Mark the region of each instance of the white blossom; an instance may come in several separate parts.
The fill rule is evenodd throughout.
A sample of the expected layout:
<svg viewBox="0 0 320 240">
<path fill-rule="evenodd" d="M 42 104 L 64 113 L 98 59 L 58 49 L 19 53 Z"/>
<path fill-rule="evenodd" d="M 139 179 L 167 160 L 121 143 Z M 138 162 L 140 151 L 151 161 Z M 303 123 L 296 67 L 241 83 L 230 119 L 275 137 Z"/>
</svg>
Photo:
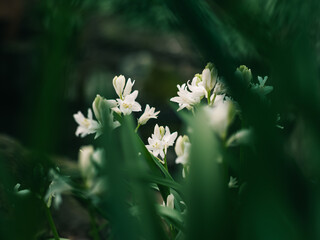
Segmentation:
<svg viewBox="0 0 320 240">
<path fill-rule="evenodd" d="M 206 95 L 207 97 L 207 92 L 205 88 L 204 87 L 203 83 L 200 76 L 197 73 L 196 75 L 192 80 L 190 85 L 188 80 L 187 84 L 189 89 L 195 97 L 200 97 L 200 99 L 204 96 Z"/>
<path fill-rule="evenodd" d="M 170 99 L 170 101 L 178 103 L 179 105 L 178 111 L 183 110 L 181 109 L 186 108 L 189 110 L 193 109 L 194 106 L 200 103 L 201 99 L 201 98 L 199 95 L 189 91 L 186 84 L 182 84 L 181 86 L 179 85 L 177 85 L 178 90 L 177 95 L 178 93 L 178 97 L 174 97 Z"/>
<path fill-rule="evenodd" d="M 159 155 L 163 158 L 164 158 L 168 147 L 173 146 L 175 140 L 177 136 L 177 132 L 175 132 L 171 134 L 169 128 L 166 126 L 165 128 L 161 126 L 160 128 L 157 123 L 154 128 L 154 132 L 151 137 L 151 139 L 149 136 L 148 141 L 149 145 L 146 145 L 147 149 L 156 157 Z"/>
<path fill-rule="evenodd" d="M 235 108 L 231 99 L 227 98 L 228 99 L 217 99 L 217 102 L 215 101 L 213 106 L 208 106 L 204 107 L 205 113 L 207 114 L 208 118 L 208 122 L 209 124 L 216 133 L 220 135 L 220 137 L 225 138 L 226 136 L 227 130 L 235 115 Z"/>
<path fill-rule="evenodd" d="M 147 104 L 144 112 L 140 117 L 138 120 L 138 124 L 142 125 L 146 124 L 149 119 L 152 118 L 157 119 L 157 115 L 161 112 L 159 111 L 155 112 L 155 108 L 154 107 L 150 108 L 151 107 Z"/>
<path fill-rule="evenodd" d="M 167 207 L 172 208 L 170 209 L 174 209 L 174 195 L 173 194 L 169 194 L 167 197 Z"/>
<path fill-rule="evenodd" d="M 162 206 L 165 206 L 171 209 L 174 209 L 174 196 L 173 194 L 169 194 L 167 197 L 166 205 L 164 201 L 162 204 Z"/>
<path fill-rule="evenodd" d="M 210 92 L 213 88 L 216 82 L 216 80 L 217 76 L 208 68 L 205 68 L 202 72 L 202 78 L 203 86 L 207 92 Z M 206 97 L 208 97 L 207 94 Z"/>
<path fill-rule="evenodd" d="M 125 78 L 123 75 L 119 75 L 121 76 L 115 76 L 113 80 L 113 85 L 116 92 L 119 97 L 119 98 L 123 100 L 126 96 L 130 94 L 135 81 L 132 82 L 130 78 L 128 79 L 127 84 Z"/>
<path fill-rule="evenodd" d="M 84 137 L 89 134 L 97 133 L 96 138 L 98 134 L 100 136 L 101 126 L 98 122 L 93 119 L 93 117 L 91 109 L 88 109 L 88 116 L 87 118 L 79 111 L 75 114 L 73 116 L 75 120 L 79 125 L 77 128 L 75 135 L 78 136 Z"/>
<path fill-rule="evenodd" d="M 120 111 L 125 115 L 128 115 L 132 113 L 133 112 L 141 111 L 141 105 L 137 102 L 134 100 L 137 98 L 138 92 L 136 89 L 135 91 L 128 95 L 127 95 L 122 99 L 117 99 L 117 103 L 118 101 Z"/>
<path fill-rule="evenodd" d="M 97 169 L 98 168 L 102 166 L 104 152 L 103 149 L 100 149 L 94 150 L 93 146 L 89 145 L 90 146 L 85 146 L 80 148 L 79 155 L 79 165 L 80 171 L 85 181 L 86 187 L 91 188 L 98 174 Z"/>
<path fill-rule="evenodd" d="M 177 157 L 175 161 L 176 164 L 179 164 L 186 165 L 188 162 L 190 151 L 191 144 L 190 143 L 188 136 L 184 135 L 185 136 L 179 136 L 177 139 L 175 146 L 175 150 Z"/>
</svg>

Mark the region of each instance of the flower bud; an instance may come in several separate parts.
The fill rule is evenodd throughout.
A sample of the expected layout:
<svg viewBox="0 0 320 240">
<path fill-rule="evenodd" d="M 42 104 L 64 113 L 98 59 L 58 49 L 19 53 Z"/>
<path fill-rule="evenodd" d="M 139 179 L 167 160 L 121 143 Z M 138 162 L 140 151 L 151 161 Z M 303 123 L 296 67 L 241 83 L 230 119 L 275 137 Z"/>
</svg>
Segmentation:
<svg viewBox="0 0 320 240">
<path fill-rule="evenodd" d="M 160 126 L 159 129 L 161 138 L 163 138 L 163 137 L 165 133 L 165 128 L 162 126 Z"/>
<path fill-rule="evenodd" d="M 216 82 L 217 78 L 217 71 L 215 69 L 213 64 L 212 63 L 208 63 L 205 69 L 203 70 L 202 75 L 203 86 L 208 92 L 212 90 Z"/>
<path fill-rule="evenodd" d="M 94 149 L 93 146 L 89 145 L 90 146 L 85 146 L 80 149 L 79 156 L 79 166 L 82 176 L 86 178 L 87 176 L 92 174 L 92 165 L 91 160 L 94 153 Z"/>
<path fill-rule="evenodd" d="M 92 105 L 92 106 L 95 116 L 100 123 L 104 126 L 105 122 L 109 119 L 109 122 L 112 117 L 111 115 L 110 117 L 110 109 L 115 109 L 117 105 L 117 102 L 114 100 L 108 100 L 104 98 L 99 95 L 97 95 Z M 112 119 L 111 120 L 112 122 Z"/>
<path fill-rule="evenodd" d="M 113 85 L 116 92 L 118 96 L 122 99 L 122 95 L 125 84 L 125 77 L 122 75 L 118 76 L 115 76 L 113 79 Z"/>
<path fill-rule="evenodd" d="M 175 195 L 171 194 L 167 196 L 167 207 L 173 209 L 174 209 L 174 196 Z"/>
<path fill-rule="evenodd" d="M 244 65 L 242 65 L 237 68 L 235 73 L 237 77 L 238 77 L 244 81 L 245 83 L 249 85 L 252 79 L 252 76 L 251 69 L 250 69 Z"/>
<path fill-rule="evenodd" d="M 185 143 L 189 143 L 190 142 L 188 136 L 186 135 L 182 136 L 179 136 L 176 142 L 175 147 L 175 151 L 177 155 L 178 156 L 182 156 L 184 153 L 185 147 Z"/>
</svg>

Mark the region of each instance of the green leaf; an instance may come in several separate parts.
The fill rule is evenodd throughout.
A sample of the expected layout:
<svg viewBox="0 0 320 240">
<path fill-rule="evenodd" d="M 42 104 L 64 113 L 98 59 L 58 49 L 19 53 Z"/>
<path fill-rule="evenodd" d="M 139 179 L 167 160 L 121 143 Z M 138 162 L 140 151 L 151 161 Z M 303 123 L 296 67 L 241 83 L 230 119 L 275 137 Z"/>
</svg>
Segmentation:
<svg viewBox="0 0 320 240">
<path fill-rule="evenodd" d="M 178 229 L 184 232 L 185 230 L 184 223 L 183 225 L 184 220 L 183 215 L 182 217 L 181 213 L 174 209 L 169 208 L 164 206 L 157 206 L 157 210 L 160 216 L 164 218 L 167 222 L 171 224 Z"/>
</svg>

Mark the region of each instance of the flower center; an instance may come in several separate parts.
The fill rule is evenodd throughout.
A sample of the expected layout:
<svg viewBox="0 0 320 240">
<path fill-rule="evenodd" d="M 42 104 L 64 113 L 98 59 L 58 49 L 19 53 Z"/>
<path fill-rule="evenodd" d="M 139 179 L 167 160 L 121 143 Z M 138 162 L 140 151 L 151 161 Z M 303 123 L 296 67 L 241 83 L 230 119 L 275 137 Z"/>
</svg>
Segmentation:
<svg viewBox="0 0 320 240">
<path fill-rule="evenodd" d="M 131 108 L 132 106 L 132 104 L 123 103 L 123 107 L 126 108 Z"/>
</svg>

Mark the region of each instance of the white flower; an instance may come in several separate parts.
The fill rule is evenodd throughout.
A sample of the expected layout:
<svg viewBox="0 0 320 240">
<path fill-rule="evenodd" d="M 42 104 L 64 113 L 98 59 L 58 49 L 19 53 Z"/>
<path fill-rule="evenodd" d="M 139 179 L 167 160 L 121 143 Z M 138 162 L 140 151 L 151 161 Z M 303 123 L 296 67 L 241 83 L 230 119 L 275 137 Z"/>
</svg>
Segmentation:
<svg viewBox="0 0 320 240">
<path fill-rule="evenodd" d="M 149 145 L 146 145 L 147 149 L 156 157 L 159 155 L 163 158 L 164 158 L 168 147 L 173 146 L 175 140 L 177 136 L 177 132 L 175 132 L 171 134 L 169 128 L 166 126 L 165 128 L 161 126 L 160 128 L 157 123 L 154 128 L 154 132 L 151 137 L 151 139 L 149 136 L 148 141 Z"/>
<path fill-rule="evenodd" d="M 126 84 L 125 77 L 122 75 L 118 76 L 115 76 L 113 80 L 113 85 L 116 92 L 119 97 L 116 102 L 117 102 L 116 106 L 112 106 L 111 110 L 119 114 L 120 116 L 122 112 L 124 115 L 128 115 L 132 113 L 134 111 L 141 111 L 141 107 L 139 103 L 134 100 L 137 98 L 138 92 L 137 90 L 131 93 L 133 85 L 134 85 L 134 81 L 132 82 L 130 78 L 128 80 Z"/>
<path fill-rule="evenodd" d="M 137 112 L 137 111 L 141 111 L 141 105 L 137 102 L 135 101 L 136 97 L 137 99 L 138 91 L 136 90 L 130 94 L 125 96 L 124 99 L 117 99 L 119 106 L 120 111 L 125 115 L 127 115 L 131 114 L 132 111 Z"/>
<path fill-rule="evenodd" d="M 125 81 L 125 77 L 122 75 L 118 76 L 120 77 L 116 76 L 114 77 L 113 81 L 113 85 L 116 92 L 119 97 L 119 98 L 123 100 L 126 96 L 130 94 L 135 81 L 131 82 L 131 81 L 130 77 L 127 82 L 126 84 Z"/>
<path fill-rule="evenodd" d="M 213 93 L 210 98 L 210 100 L 213 106 L 217 106 L 218 105 L 222 102 L 224 101 L 225 97 L 225 95 L 217 95 L 214 93 Z"/>
<path fill-rule="evenodd" d="M 147 104 L 144 112 L 140 117 L 138 120 L 138 124 L 143 125 L 147 123 L 147 122 L 150 118 L 154 118 L 157 119 L 157 115 L 161 112 L 159 111 L 155 112 L 155 108 L 154 107 L 150 108 L 151 107 Z"/>
<path fill-rule="evenodd" d="M 191 84 L 190 85 L 188 80 L 187 84 L 189 89 L 195 97 L 199 97 L 201 98 L 206 95 L 207 97 L 207 92 L 203 85 L 203 83 L 199 75 L 200 74 L 196 74 L 196 75 L 192 80 Z"/>
<path fill-rule="evenodd" d="M 172 208 L 170 209 L 174 209 L 174 195 L 173 194 L 169 194 L 167 197 L 167 207 Z"/>
<path fill-rule="evenodd" d="M 215 101 L 213 107 L 206 106 L 204 109 L 208 117 L 209 124 L 213 129 L 214 131 L 220 135 L 220 137 L 225 138 L 226 136 L 227 130 L 235 115 L 235 108 L 232 101 L 228 98 L 224 100 L 222 99 Z"/>
<path fill-rule="evenodd" d="M 75 135 L 78 136 L 84 137 L 89 134 L 97 133 L 96 136 L 96 137 L 100 135 L 101 127 L 101 126 L 97 121 L 93 120 L 93 118 L 91 109 L 88 109 L 88 116 L 86 119 L 84 116 L 80 111 L 76 114 L 73 115 L 73 116 L 75 120 L 79 125 L 77 128 Z"/>
<path fill-rule="evenodd" d="M 271 86 L 265 86 L 265 84 L 268 78 L 268 76 L 266 76 L 263 78 L 259 76 L 258 75 L 258 80 L 259 84 L 253 84 L 251 85 L 251 89 L 261 95 L 264 96 L 270 93 L 273 89 L 273 87 Z"/>
<path fill-rule="evenodd" d="M 167 197 L 166 205 L 164 201 L 162 204 L 162 205 L 172 209 L 174 209 L 174 196 L 173 194 L 169 194 Z"/>
<path fill-rule="evenodd" d="M 178 97 L 174 97 L 170 99 L 170 101 L 178 103 L 179 105 L 178 111 L 183 110 L 181 109 L 186 108 L 189 110 L 193 109 L 194 105 L 199 104 L 201 100 L 201 97 L 196 93 L 195 93 L 188 91 L 186 83 L 181 85 L 177 85 L 178 90 L 177 95 L 178 93 Z"/>
<path fill-rule="evenodd" d="M 159 154 L 163 159 L 164 157 L 164 153 L 163 149 L 164 149 L 163 143 L 160 139 L 152 138 L 149 137 L 148 140 L 149 145 L 146 146 L 149 151 L 155 156 L 157 157 Z"/>
<path fill-rule="evenodd" d="M 217 76 L 212 71 L 211 72 L 209 68 L 205 68 L 202 73 L 202 77 L 203 85 L 206 91 L 209 92 L 213 89 L 214 85 L 215 85 Z M 208 97 L 208 95 L 205 96 Z"/>
<path fill-rule="evenodd" d="M 203 71 L 201 75 L 200 74 L 196 74 L 192 81 L 188 81 L 187 84 L 177 85 L 178 89 L 178 97 L 174 97 L 169 100 L 177 103 L 180 105 L 177 111 L 183 110 L 181 109 L 186 108 L 191 111 L 195 105 L 199 104 L 203 97 L 210 98 L 209 93 L 214 87 L 217 80 L 217 74 L 213 66 L 210 62 Z"/>
<path fill-rule="evenodd" d="M 238 184 L 237 186 L 238 182 L 237 179 L 231 176 L 230 175 L 230 179 L 228 185 L 229 188 L 238 188 Z"/>
<path fill-rule="evenodd" d="M 177 157 L 175 161 L 176 164 L 181 164 L 186 165 L 188 162 L 190 150 L 191 145 L 189 140 L 188 136 L 184 135 L 185 136 L 179 136 L 176 142 L 175 147 L 175 151 L 177 155 Z"/>
<path fill-rule="evenodd" d="M 79 155 L 79 167 L 82 175 L 85 181 L 86 187 L 91 188 L 95 179 L 97 176 L 97 168 L 101 167 L 102 165 L 103 157 L 104 153 L 103 149 L 100 149 L 94 150 L 93 146 L 89 145 L 90 146 L 85 146 L 80 148 Z"/>
<path fill-rule="evenodd" d="M 226 94 L 227 90 L 227 88 L 220 78 L 216 80 L 218 81 L 217 82 L 214 88 L 214 92 L 213 93 L 217 95 L 221 95 Z"/>
<path fill-rule="evenodd" d="M 165 155 L 167 151 L 167 149 L 168 147 L 173 146 L 174 142 L 177 137 L 177 132 L 175 132 L 171 134 L 169 129 L 166 125 L 165 129 L 165 133 L 162 139 L 162 140 L 164 144 Z"/>
</svg>

